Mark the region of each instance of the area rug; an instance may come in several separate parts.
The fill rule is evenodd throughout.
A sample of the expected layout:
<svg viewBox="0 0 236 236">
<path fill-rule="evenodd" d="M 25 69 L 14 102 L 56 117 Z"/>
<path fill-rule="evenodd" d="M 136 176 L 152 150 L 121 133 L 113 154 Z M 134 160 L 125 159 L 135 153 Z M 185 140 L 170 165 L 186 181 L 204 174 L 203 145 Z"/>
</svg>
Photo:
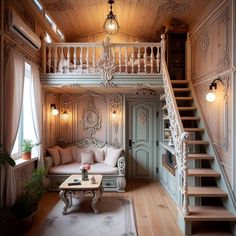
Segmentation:
<svg viewBox="0 0 236 236">
<path fill-rule="evenodd" d="M 73 199 L 73 206 L 68 210 L 66 215 L 62 215 L 62 210 L 65 204 L 60 200 L 47 217 L 42 227 L 39 232 L 38 236 L 136 236 L 137 234 L 135 224 L 135 220 L 134 216 L 132 200 L 130 198 L 126 198 L 102 197 L 100 201 L 96 205 L 100 213 L 96 215 L 91 208 L 91 199 L 87 199 L 80 202 L 76 199 Z"/>
</svg>

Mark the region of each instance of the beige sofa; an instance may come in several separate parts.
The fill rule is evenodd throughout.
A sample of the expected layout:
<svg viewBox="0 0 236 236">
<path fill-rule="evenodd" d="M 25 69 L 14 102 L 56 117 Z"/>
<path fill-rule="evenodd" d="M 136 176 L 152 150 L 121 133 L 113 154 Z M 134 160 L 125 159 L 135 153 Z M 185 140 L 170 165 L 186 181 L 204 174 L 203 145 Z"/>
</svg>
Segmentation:
<svg viewBox="0 0 236 236">
<path fill-rule="evenodd" d="M 125 173 L 125 159 L 123 154 L 123 150 L 111 145 L 105 144 L 94 139 L 84 139 L 78 143 L 65 148 L 61 148 L 57 146 L 51 147 L 47 149 L 48 155 L 44 157 L 45 165 L 47 169 L 47 173 L 46 177 L 48 181 L 49 189 L 53 191 L 58 190 L 59 185 L 69 176 L 72 174 L 77 174 L 81 173 L 80 166 L 83 164 L 91 164 L 91 168 L 89 171 L 89 175 L 92 174 L 92 175 L 101 174 L 103 175 L 102 184 L 105 191 L 113 191 L 124 192 L 126 184 Z"/>
</svg>

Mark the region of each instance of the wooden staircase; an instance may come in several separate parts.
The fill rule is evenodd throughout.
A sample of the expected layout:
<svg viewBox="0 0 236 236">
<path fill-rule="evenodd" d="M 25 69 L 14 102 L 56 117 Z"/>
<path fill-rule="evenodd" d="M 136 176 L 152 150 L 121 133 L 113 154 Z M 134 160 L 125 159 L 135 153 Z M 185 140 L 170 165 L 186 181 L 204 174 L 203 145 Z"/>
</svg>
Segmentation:
<svg viewBox="0 0 236 236">
<path fill-rule="evenodd" d="M 190 151 L 187 157 L 189 169 L 188 170 L 188 180 L 189 184 L 188 191 L 188 197 L 191 198 L 189 209 L 190 214 L 184 216 L 184 221 L 190 224 L 190 229 L 191 227 L 193 222 L 200 221 L 206 222 L 218 221 L 222 222 L 225 221 L 236 222 L 236 216 L 224 207 L 223 200 L 227 198 L 229 195 L 217 186 L 217 180 L 221 178 L 221 174 L 211 168 L 211 162 L 214 162 L 214 156 L 207 153 L 207 146 L 211 144 L 206 140 L 202 140 L 202 135 L 206 130 L 198 125 L 201 119 L 201 118 L 196 115 L 197 108 L 194 102 L 194 98 L 191 94 L 191 89 L 187 80 L 171 80 L 172 86 L 183 127 L 185 131 L 190 133 L 192 139 L 187 142 L 191 150 Z M 190 230 L 188 234 L 192 233 Z M 167 109 L 164 106 L 163 109 Z"/>
</svg>

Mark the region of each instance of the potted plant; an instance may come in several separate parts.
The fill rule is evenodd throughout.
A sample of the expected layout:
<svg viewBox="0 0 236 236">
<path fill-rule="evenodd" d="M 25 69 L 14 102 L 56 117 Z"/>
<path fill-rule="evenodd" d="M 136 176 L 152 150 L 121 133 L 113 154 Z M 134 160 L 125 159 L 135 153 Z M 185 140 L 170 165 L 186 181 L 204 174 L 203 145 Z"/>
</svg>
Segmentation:
<svg viewBox="0 0 236 236">
<path fill-rule="evenodd" d="M 22 159 L 26 160 L 30 160 L 31 158 L 31 151 L 34 145 L 33 144 L 32 140 L 28 139 L 24 139 L 23 141 L 22 148 Z"/>
<path fill-rule="evenodd" d="M 24 226 L 28 226 L 32 224 L 33 220 L 33 215 L 37 212 L 38 208 L 38 204 L 45 190 L 44 189 L 44 181 L 45 169 L 43 168 L 37 168 L 33 173 L 31 178 L 26 185 L 21 196 L 18 198 L 12 208 L 13 211 L 17 219 L 19 219 Z"/>
</svg>

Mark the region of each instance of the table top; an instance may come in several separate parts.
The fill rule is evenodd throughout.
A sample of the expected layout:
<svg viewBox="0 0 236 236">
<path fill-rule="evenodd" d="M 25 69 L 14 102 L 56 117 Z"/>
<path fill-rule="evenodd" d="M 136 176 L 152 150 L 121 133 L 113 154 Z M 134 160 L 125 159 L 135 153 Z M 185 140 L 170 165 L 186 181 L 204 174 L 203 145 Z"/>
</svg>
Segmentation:
<svg viewBox="0 0 236 236">
<path fill-rule="evenodd" d="M 93 175 L 95 179 L 95 183 L 93 184 L 90 183 L 90 179 L 92 175 L 90 175 L 88 176 L 89 180 L 85 181 L 82 181 L 81 179 L 81 175 L 70 175 L 59 187 L 59 189 L 64 190 L 90 190 L 99 188 L 101 184 L 102 179 L 102 175 Z M 68 185 L 68 183 L 74 183 L 79 182 L 82 184 L 80 185 Z"/>
</svg>

